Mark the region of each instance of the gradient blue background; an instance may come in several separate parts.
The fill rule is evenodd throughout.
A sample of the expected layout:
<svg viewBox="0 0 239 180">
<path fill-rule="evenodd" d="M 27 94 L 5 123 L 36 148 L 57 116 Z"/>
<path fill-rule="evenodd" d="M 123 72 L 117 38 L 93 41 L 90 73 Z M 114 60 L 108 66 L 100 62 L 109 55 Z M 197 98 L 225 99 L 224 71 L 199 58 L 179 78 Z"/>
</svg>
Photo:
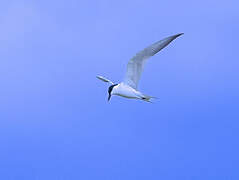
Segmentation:
<svg viewBox="0 0 239 180">
<path fill-rule="evenodd" d="M 234 0 L 221 1 L 213 0 L 191 1 L 187 0 L 175 1 L 170 0 L 164 1 L 142 0 L 126 1 L 94 0 L 90 1 L 68 0 L 36 1 L 6 0 L 0 2 L 0 162 L 0 180 L 69 180 L 73 179 L 88 180 L 98 179 L 107 180 L 174 180 L 178 179 L 187 180 L 196 179 L 212 180 L 239 179 L 239 79 L 238 39 L 239 25 L 238 1 Z M 147 94 L 159 97 L 159 101 L 153 104 L 116 97 L 107 102 L 107 93 L 108 85 L 96 79 L 95 75 L 102 75 L 117 83 L 123 78 L 128 60 L 138 51 L 154 42 L 163 38 L 181 32 L 186 33 L 174 41 L 162 51 L 148 61 L 138 89 Z"/>
</svg>

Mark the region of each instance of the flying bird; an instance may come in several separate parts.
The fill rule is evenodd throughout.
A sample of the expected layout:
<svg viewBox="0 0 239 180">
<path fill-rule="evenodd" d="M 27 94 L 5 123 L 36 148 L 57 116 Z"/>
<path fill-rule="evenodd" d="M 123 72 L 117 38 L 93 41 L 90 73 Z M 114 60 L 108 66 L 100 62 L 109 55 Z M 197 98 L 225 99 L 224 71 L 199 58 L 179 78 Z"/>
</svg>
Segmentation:
<svg viewBox="0 0 239 180">
<path fill-rule="evenodd" d="M 124 80 L 121 83 L 117 84 L 114 83 L 110 80 L 102 76 L 97 76 L 97 78 L 103 81 L 111 84 L 111 85 L 108 89 L 108 101 L 109 101 L 112 95 L 116 95 L 127 98 L 133 99 L 137 99 L 149 102 L 151 102 L 150 99 L 155 97 L 146 95 L 137 90 L 138 86 L 138 83 L 142 73 L 146 60 L 157 53 L 175 39 L 180 36 L 184 33 L 180 33 L 163 39 L 159 41 L 158 41 L 139 52 L 132 58 L 129 61 L 127 65 L 127 69 Z"/>
</svg>

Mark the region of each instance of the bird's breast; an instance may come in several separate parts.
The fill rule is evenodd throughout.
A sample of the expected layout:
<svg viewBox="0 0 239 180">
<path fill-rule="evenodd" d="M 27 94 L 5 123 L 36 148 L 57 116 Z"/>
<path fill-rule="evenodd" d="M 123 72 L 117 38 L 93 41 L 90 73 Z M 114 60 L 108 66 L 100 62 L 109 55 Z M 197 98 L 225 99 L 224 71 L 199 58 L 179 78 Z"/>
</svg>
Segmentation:
<svg viewBox="0 0 239 180">
<path fill-rule="evenodd" d="M 116 87 L 113 93 L 115 95 L 116 95 L 128 98 L 138 98 L 139 96 L 138 91 L 137 91 L 134 89 L 128 86 L 122 85 L 120 85 Z"/>
</svg>

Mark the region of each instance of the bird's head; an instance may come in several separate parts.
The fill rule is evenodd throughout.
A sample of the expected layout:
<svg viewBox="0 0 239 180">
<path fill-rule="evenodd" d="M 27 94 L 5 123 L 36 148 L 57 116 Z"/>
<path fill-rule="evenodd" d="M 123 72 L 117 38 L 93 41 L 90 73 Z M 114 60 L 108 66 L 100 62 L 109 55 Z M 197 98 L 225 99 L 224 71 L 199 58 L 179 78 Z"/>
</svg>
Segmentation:
<svg viewBox="0 0 239 180">
<path fill-rule="evenodd" d="M 108 102 L 110 100 L 112 91 L 115 86 L 119 84 L 113 84 L 115 85 L 111 85 L 108 89 Z"/>
</svg>

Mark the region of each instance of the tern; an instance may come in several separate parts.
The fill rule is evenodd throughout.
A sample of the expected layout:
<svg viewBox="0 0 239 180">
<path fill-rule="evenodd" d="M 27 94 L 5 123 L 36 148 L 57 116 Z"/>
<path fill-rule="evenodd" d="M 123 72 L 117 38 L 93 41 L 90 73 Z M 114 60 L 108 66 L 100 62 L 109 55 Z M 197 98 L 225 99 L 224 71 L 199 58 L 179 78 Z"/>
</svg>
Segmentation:
<svg viewBox="0 0 239 180">
<path fill-rule="evenodd" d="M 127 65 L 127 69 L 126 74 L 124 80 L 120 83 L 116 84 L 114 83 L 110 80 L 102 76 L 95 76 L 99 79 L 103 81 L 111 84 L 111 85 L 108 89 L 108 101 L 109 101 L 112 95 L 115 95 L 131 99 L 135 99 L 142 100 L 147 102 L 151 102 L 150 99 L 155 97 L 146 95 L 137 90 L 138 88 L 138 83 L 142 73 L 146 60 L 157 53 L 175 39 L 180 36 L 184 33 L 180 33 L 175 35 L 168 37 L 156 42 L 137 53 L 134 57 L 130 59 Z"/>
</svg>

